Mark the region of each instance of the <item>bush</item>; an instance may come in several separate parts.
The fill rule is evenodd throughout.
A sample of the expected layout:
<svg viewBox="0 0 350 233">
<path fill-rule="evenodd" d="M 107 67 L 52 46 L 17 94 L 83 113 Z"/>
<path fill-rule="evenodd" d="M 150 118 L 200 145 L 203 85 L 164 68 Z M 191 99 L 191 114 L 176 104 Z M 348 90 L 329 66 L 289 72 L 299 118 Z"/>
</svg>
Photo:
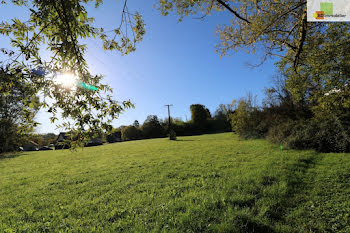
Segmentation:
<svg viewBox="0 0 350 233">
<path fill-rule="evenodd" d="M 219 106 L 215 112 L 213 119 L 210 122 L 210 130 L 213 132 L 227 132 L 232 131 L 230 116 L 230 114 L 234 114 L 233 105 L 236 102 L 234 101 L 233 100 L 232 104 L 227 105 L 221 104 Z"/>
<path fill-rule="evenodd" d="M 119 131 L 113 131 L 107 135 L 106 138 L 107 142 L 109 143 L 113 143 L 117 142 L 121 140 L 121 132 Z"/>
<path fill-rule="evenodd" d="M 176 132 L 174 130 L 170 130 L 169 135 L 169 139 L 172 140 L 176 140 Z"/>
<path fill-rule="evenodd" d="M 17 132 L 18 130 L 18 126 L 12 122 L 12 120 L 3 118 L 5 119 L 0 119 L 0 153 L 18 150 L 19 146 L 20 146 L 22 141 L 23 141 L 23 136 L 18 134 Z"/>
<path fill-rule="evenodd" d="M 349 133 L 343 125 L 341 121 L 335 116 L 329 115 L 326 117 L 316 117 L 305 120 L 294 121 L 289 119 L 284 122 L 270 128 L 267 137 L 268 140 L 274 143 L 284 144 L 286 146 L 293 149 L 314 149 L 318 152 L 350 152 L 350 140 Z"/>
<path fill-rule="evenodd" d="M 228 132 L 232 131 L 231 125 L 230 122 L 224 119 L 209 119 L 208 122 L 208 128 L 207 132 L 211 133 Z"/>
<path fill-rule="evenodd" d="M 142 134 L 141 130 L 140 130 L 134 126 L 126 126 L 128 127 L 124 127 L 121 132 L 122 134 L 122 139 L 126 141 L 129 140 L 137 140 L 142 138 Z"/>
<path fill-rule="evenodd" d="M 317 151 L 322 152 L 350 152 L 350 138 L 349 131 L 345 129 L 342 123 L 337 116 L 328 116 L 324 118 L 316 119 L 315 120 L 317 127 L 316 133 L 313 137 L 314 139 L 314 146 Z"/>
<path fill-rule="evenodd" d="M 181 121 L 182 122 L 178 121 L 177 122 L 173 122 L 172 125 L 173 130 L 175 131 L 176 135 L 183 136 L 187 135 L 186 134 L 185 131 L 185 127 L 186 123 Z"/>
<path fill-rule="evenodd" d="M 259 138 L 264 137 L 266 132 L 267 132 L 267 128 L 262 124 L 263 120 L 263 113 L 255 107 L 253 107 L 251 101 L 247 100 L 241 100 L 239 103 L 237 108 L 234 113 L 232 113 L 230 117 L 231 119 L 232 131 L 236 133 L 243 138 Z"/>
<path fill-rule="evenodd" d="M 199 104 L 194 104 L 190 106 L 191 116 L 191 121 L 193 125 L 193 132 L 194 134 L 198 133 L 197 134 L 205 133 L 208 129 L 208 119 L 212 118 L 211 117 L 210 111 L 203 105 Z"/>
<path fill-rule="evenodd" d="M 293 127 L 289 135 L 285 135 L 285 145 L 290 148 L 295 149 L 315 149 L 315 135 L 317 131 L 317 126 L 313 120 L 309 119 L 310 120 L 301 120 L 298 122 L 294 122 L 289 125 Z"/>
<path fill-rule="evenodd" d="M 154 138 L 165 137 L 166 135 L 165 130 L 160 123 L 157 116 L 153 115 L 149 115 L 151 116 L 148 116 L 141 128 L 142 132 L 142 134 L 144 137 L 145 138 Z"/>
<path fill-rule="evenodd" d="M 286 120 L 283 122 L 278 122 L 269 128 L 266 138 L 267 140 L 273 143 L 287 145 L 287 139 L 291 134 L 292 136 L 296 123 L 297 122 L 290 120 Z"/>
</svg>

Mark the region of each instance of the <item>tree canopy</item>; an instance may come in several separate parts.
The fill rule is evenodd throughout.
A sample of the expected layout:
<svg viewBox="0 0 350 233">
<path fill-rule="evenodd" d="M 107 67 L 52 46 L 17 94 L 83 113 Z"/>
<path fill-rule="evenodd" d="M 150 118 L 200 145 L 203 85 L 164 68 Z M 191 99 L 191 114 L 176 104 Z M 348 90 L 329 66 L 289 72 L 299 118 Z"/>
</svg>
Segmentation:
<svg viewBox="0 0 350 233">
<path fill-rule="evenodd" d="M 130 101 L 115 101 L 111 94 L 112 90 L 109 86 L 101 83 L 102 75 L 94 75 L 90 73 L 84 55 L 87 49 L 85 44 L 80 44 L 81 40 L 89 37 L 96 38 L 102 41 L 104 49 L 117 51 L 123 54 L 127 54 L 135 50 L 136 44 L 141 41 L 145 32 L 143 18 L 137 13 L 130 13 L 126 1 L 121 13 L 121 23 L 110 30 L 93 26 L 94 18 L 88 16 L 85 6 L 93 3 L 97 9 L 103 1 L 99 0 L 57 0 L 21 0 L 23 1 L 14 0 L 10 1 L 1 1 L 1 4 L 13 4 L 18 6 L 27 7 L 30 11 L 30 16 L 28 20 L 23 22 L 16 18 L 6 21 L 2 21 L 0 25 L 0 34 L 9 37 L 11 41 L 11 49 L 2 48 L 1 52 L 8 56 L 7 60 L 1 62 L 1 72 L 6 75 L 1 76 L 0 92 L 6 95 L 11 95 L 11 89 L 20 83 L 35 91 L 21 96 L 19 100 L 23 105 L 23 109 L 46 108 L 48 112 L 52 113 L 51 121 L 55 122 L 59 117 L 58 110 L 62 110 L 62 117 L 67 120 L 59 126 L 76 133 L 75 138 L 81 139 L 90 136 L 98 131 L 111 129 L 111 122 L 125 109 L 133 106 Z M 78 87 L 74 90 L 56 82 L 58 73 L 76 76 L 83 85 Z M 23 122 L 29 129 L 36 124 L 31 116 L 26 116 Z M 40 49 L 45 49 L 51 52 L 50 60 L 45 60 L 42 56 Z M 37 95 L 44 96 L 43 101 L 33 101 Z M 94 91 L 89 90 L 83 87 L 94 87 Z M 53 103 L 48 104 L 47 99 L 53 99 Z"/>
<path fill-rule="evenodd" d="M 350 23 L 307 22 L 306 4 L 308 0 L 284 0 L 200 0 L 196 1 L 188 0 L 161 0 L 159 4 L 160 11 L 165 15 L 172 11 L 176 11 L 180 18 L 190 15 L 200 14 L 204 17 L 214 11 L 225 11 L 232 14 L 232 21 L 223 23 L 216 28 L 221 42 L 215 47 L 220 55 L 228 55 L 240 49 L 253 54 L 257 50 L 263 52 L 263 57 L 253 65 L 259 65 L 272 56 L 279 58 L 276 65 L 281 73 L 287 77 L 284 84 L 287 89 L 291 94 L 294 102 L 307 102 L 314 106 L 314 112 L 327 111 L 348 111 L 350 106 L 349 61 Z"/>
<path fill-rule="evenodd" d="M 300 57 L 308 30 L 306 19 L 306 0 L 301 0 L 297 1 L 293 0 L 282 1 L 266 0 L 229 0 L 225 1 L 221 0 L 201 0 L 197 1 L 185 0 L 161 0 L 159 6 L 160 11 L 165 15 L 174 10 L 180 15 L 180 20 L 185 16 L 192 14 L 200 14 L 209 15 L 213 11 L 227 11 L 233 16 L 231 22 L 224 22 L 218 26 L 218 32 L 220 39 L 220 44 L 217 45 L 217 51 L 223 56 L 239 49 L 243 49 L 248 52 L 254 52 L 258 49 L 263 50 L 265 54 L 262 61 L 273 55 L 279 56 L 287 58 L 286 52 L 293 54 L 292 62 L 296 65 L 300 64 Z M 323 27 L 319 24 L 314 24 L 314 27 Z"/>
</svg>

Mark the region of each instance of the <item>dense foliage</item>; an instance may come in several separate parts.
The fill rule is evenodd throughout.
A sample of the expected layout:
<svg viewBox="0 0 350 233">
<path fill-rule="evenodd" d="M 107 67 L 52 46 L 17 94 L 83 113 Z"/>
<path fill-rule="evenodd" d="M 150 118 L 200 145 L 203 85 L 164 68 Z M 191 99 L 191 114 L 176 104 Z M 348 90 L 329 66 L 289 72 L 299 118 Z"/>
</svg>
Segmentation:
<svg viewBox="0 0 350 233">
<path fill-rule="evenodd" d="M 122 138 L 122 140 L 126 141 L 131 140 L 137 140 L 142 138 L 142 132 L 139 128 L 135 128 L 137 127 L 131 125 L 126 127 L 121 130 Z"/>
<path fill-rule="evenodd" d="M 121 131 L 114 129 L 113 130 L 105 135 L 106 141 L 109 143 L 113 143 L 121 141 Z"/>
<path fill-rule="evenodd" d="M 25 135 L 22 132 L 30 132 L 34 129 L 28 125 L 26 119 L 32 122 L 35 115 L 38 110 L 34 104 L 39 102 L 38 98 L 34 95 L 35 91 L 33 87 L 29 84 L 20 79 L 18 79 L 16 75 L 12 75 L 0 70 L 0 118 L 0 153 L 15 150 L 24 142 Z M 31 98 L 27 100 L 30 103 L 26 103 L 21 100 L 27 96 L 31 96 Z M 12 83 L 5 88 L 6 83 Z"/>
<path fill-rule="evenodd" d="M 292 95 L 277 82 L 276 86 L 267 90 L 268 97 L 264 102 L 264 107 L 253 106 L 250 98 L 241 99 L 234 113 L 230 114 L 233 131 L 237 133 L 244 138 L 262 138 L 266 137 L 269 141 L 283 145 L 295 149 L 314 149 L 321 152 L 350 152 L 350 126 L 349 121 L 350 113 L 341 111 L 327 112 L 314 112 L 315 106 L 308 102 L 296 102 L 289 97 Z"/>
<path fill-rule="evenodd" d="M 155 115 L 149 115 L 146 119 L 141 128 L 143 137 L 146 138 L 156 138 L 163 137 L 167 134 L 166 133 L 159 120 L 157 116 Z"/>
<path fill-rule="evenodd" d="M 208 127 L 208 119 L 212 118 L 211 117 L 210 111 L 207 109 L 206 109 L 204 105 L 198 104 L 193 104 L 190 106 L 191 116 L 191 120 L 193 125 L 195 129 L 198 133 L 202 133 L 205 132 Z"/>
<path fill-rule="evenodd" d="M 160 121 L 156 115 L 149 115 L 146 119 L 143 124 L 139 124 L 136 120 L 132 125 L 118 128 L 121 130 L 123 140 L 132 140 L 154 138 L 159 138 L 168 136 L 172 140 L 176 140 L 176 136 L 184 136 L 197 135 L 207 133 L 211 133 L 226 132 L 231 131 L 230 117 L 229 116 L 232 110 L 232 105 L 220 105 L 211 119 L 210 111 L 203 105 L 197 104 L 189 106 L 192 113 L 191 119 L 196 119 L 197 121 L 190 120 L 186 122 L 178 118 L 171 119 L 171 129 L 169 129 L 168 119 L 161 120 Z M 203 114 L 204 118 L 204 122 L 198 122 L 197 118 L 202 119 L 198 117 L 199 113 Z M 193 116 L 194 113 L 197 116 Z"/>
<path fill-rule="evenodd" d="M 21 1 L 13 0 L 11 1 L 1 1 L 1 4 L 10 4 L 29 9 L 30 15 L 28 19 L 23 21 L 16 18 L 0 22 L 0 35 L 8 37 L 11 41 L 11 49 L 2 48 L 1 52 L 9 58 L 1 62 L 1 72 L 7 75 L 1 75 L 0 89 L 1 95 L 13 97 L 12 87 L 19 84 L 25 88 L 26 94 L 16 99 L 23 109 L 22 128 L 27 134 L 37 124 L 33 119 L 32 112 L 26 109 L 38 109 L 43 108 L 52 114 L 51 120 L 53 124 L 59 118 L 65 121 L 59 127 L 65 131 L 73 131 L 78 145 L 97 134 L 112 130 L 111 123 L 124 110 L 133 106 L 130 101 L 116 101 L 111 94 L 112 90 L 109 86 L 101 83 L 102 76 L 91 74 L 85 59 L 86 45 L 80 43 L 85 38 L 96 38 L 103 42 L 103 49 L 116 50 L 123 54 L 127 54 L 135 50 L 136 43 L 140 42 L 145 32 L 142 17 L 137 13 L 130 13 L 126 3 L 121 11 L 122 19 L 119 26 L 115 25 L 114 31 L 96 27 L 94 23 L 95 19 L 89 16 L 85 6 L 94 2 L 96 9 L 101 4 L 102 0 L 61 0 L 57 1 L 47 0 L 27 0 Z M 65 73 L 77 77 L 85 86 L 72 89 L 57 83 L 57 75 Z M 49 51 L 50 55 L 46 61 L 42 54 L 43 49 Z M 90 85 L 94 86 L 94 92 L 82 87 Z M 38 95 L 44 96 L 43 101 L 35 101 Z M 127 37 L 124 30 L 132 31 Z"/>
</svg>

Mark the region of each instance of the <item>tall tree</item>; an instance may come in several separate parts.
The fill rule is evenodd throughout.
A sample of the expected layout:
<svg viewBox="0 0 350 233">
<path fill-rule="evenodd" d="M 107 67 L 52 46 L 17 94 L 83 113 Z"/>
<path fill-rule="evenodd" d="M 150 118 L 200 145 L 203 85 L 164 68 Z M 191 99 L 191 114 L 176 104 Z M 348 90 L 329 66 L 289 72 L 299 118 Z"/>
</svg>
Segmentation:
<svg viewBox="0 0 350 233">
<path fill-rule="evenodd" d="M 302 104 L 309 101 L 315 106 L 315 112 L 322 110 L 344 112 L 350 106 L 349 83 L 349 57 L 350 27 L 348 23 L 341 23 L 307 22 L 306 4 L 308 0 L 200 0 L 196 1 L 188 0 L 160 0 L 158 6 L 163 15 L 175 10 L 182 20 L 184 16 L 203 13 L 203 17 L 214 11 L 224 11 L 233 16 L 231 22 L 223 22 L 217 29 L 220 41 L 216 48 L 221 55 L 226 55 L 239 49 L 253 53 L 257 50 L 264 52 L 261 61 L 257 65 L 261 64 L 272 55 L 280 58 L 277 65 L 282 73 L 288 77 L 285 83 L 287 89 L 291 94 L 294 102 Z"/>
<path fill-rule="evenodd" d="M 15 75 L 8 74 L 0 70 L 0 78 L 3 82 L 2 81 L 0 85 L 1 89 L 0 96 L 0 153 L 10 151 L 16 149 L 20 144 L 23 138 L 21 136 L 24 131 L 29 132 L 33 130 L 33 128 L 28 126 L 25 122 L 24 119 L 28 118 L 32 123 L 35 114 L 38 110 L 33 103 L 36 103 L 40 100 L 34 95 L 35 91 L 32 86 L 25 82 L 21 82 L 21 80 L 17 79 Z M 25 96 L 30 96 L 32 97 L 26 101 L 30 101 L 30 104 L 25 104 L 22 100 Z M 9 82 L 13 84 L 6 86 L 3 84 Z"/>
<path fill-rule="evenodd" d="M 350 70 L 349 66 L 350 56 L 350 25 L 347 23 L 340 23 L 332 24 L 330 23 L 321 31 L 314 29 L 310 30 L 313 36 L 310 40 L 308 39 L 304 47 L 309 53 L 302 56 L 304 64 L 299 67 L 297 73 L 287 60 L 283 60 L 278 63 L 281 72 L 289 78 L 286 81 L 286 87 L 292 94 L 296 101 L 308 101 L 313 107 L 314 113 L 321 112 L 322 115 L 326 112 L 338 115 L 350 111 Z"/>
<path fill-rule="evenodd" d="M 208 119 L 212 118 L 211 117 L 211 115 L 209 111 L 204 105 L 198 104 L 192 104 L 191 106 L 190 104 L 191 118 L 193 124 L 197 133 L 202 133 L 206 131 L 208 127 Z"/>
<path fill-rule="evenodd" d="M 165 135 L 165 131 L 156 115 L 148 115 L 146 119 L 141 128 L 142 130 L 143 136 L 146 138 L 155 138 L 164 137 Z"/>
</svg>

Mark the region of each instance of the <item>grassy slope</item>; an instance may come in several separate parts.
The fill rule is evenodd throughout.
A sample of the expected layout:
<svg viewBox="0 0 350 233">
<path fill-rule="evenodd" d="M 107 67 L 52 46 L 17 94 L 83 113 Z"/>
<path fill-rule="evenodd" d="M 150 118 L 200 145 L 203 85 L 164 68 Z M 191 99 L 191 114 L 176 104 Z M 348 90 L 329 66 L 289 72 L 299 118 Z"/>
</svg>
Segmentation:
<svg viewBox="0 0 350 233">
<path fill-rule="evenodd" d="M 350 154 L 318 154 L 312 151 L 279 150 L 278 146 L 269 144 L 263 140 L 242 141 L 230 133 L 221 134 L 186 137 L 181 137 L 179 141 L 160 139 L 126 142 L 84 149 L 74 153 L 68 151 L 28 152 L 17 157 L 0 159 L 0 232 L 13 230 L 78 232 L 125 231 L 209 232 L 350 232 L 350 165 Z"/>
</svg>

